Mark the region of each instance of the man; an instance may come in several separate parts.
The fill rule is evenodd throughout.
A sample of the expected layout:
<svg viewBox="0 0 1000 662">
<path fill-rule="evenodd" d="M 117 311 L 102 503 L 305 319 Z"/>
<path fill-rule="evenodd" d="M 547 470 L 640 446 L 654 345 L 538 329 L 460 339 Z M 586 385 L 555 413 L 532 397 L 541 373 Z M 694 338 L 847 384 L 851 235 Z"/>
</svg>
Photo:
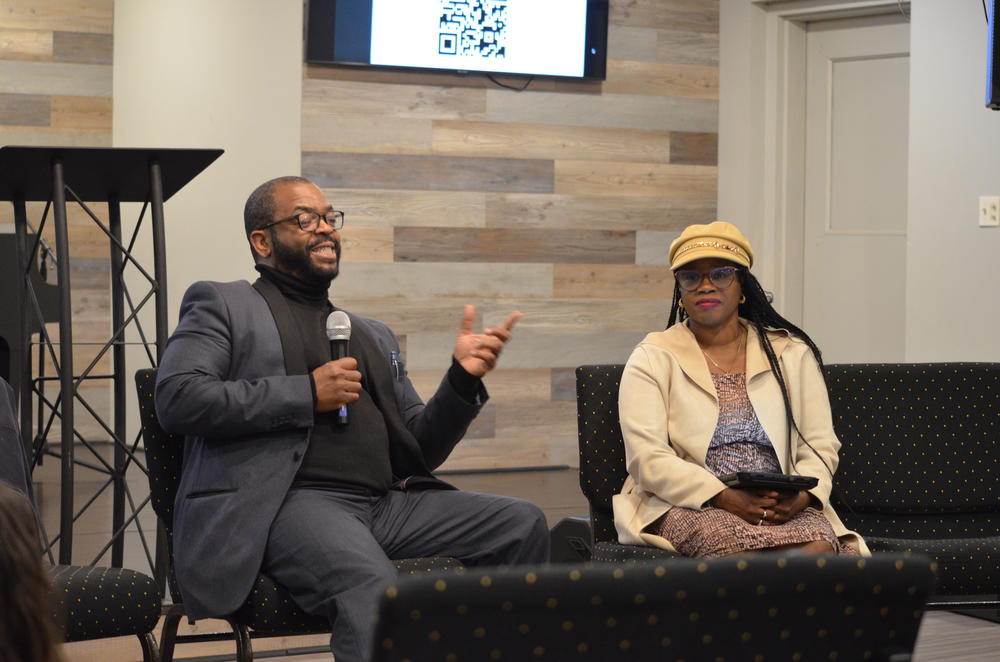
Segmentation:
<svg viewBox="0 0 1000 662">
<path fill-rule="evenodd" d="M 304 178 L 284 177 L 261 184 L 249 197 L 244 212 L 245 228 L 260 276 L 256 282 L 194 283 L 185 294 L 178 325 L 160 363 L 156 392 L 156 412 L 165 430 L 186 435 L 184 464 L 175 507 L 173 545 L 177 575 L 188 614 L 194 618 L 230 614 L 244 602 L 260 569 L 288 590 L 304 611 L 329 616 L 332 625 L 331 648 L 338 662 L 369 660 L 375 607 L 380 593 L 397 575 L 390 558 L 453 556 L 468 565 L 537 563 L 548 559 L 548 533 L 539 508 L 521 500 L 459 491 L 433 477 L 431 471 L 444 461 L 488 397 L 480 379 L 493 368 L 520 314 L 516 312 L 496 328 L 472 334 L 474 310 L 466 305 L 450 366 L 434 397 L 424 406 L 407 377 L 394 334 L 381 322 L 351 315 L 350 357 L 333 360 L 324 327 L 332 306 L 327 292 L 340 267 L 342 212 L 334 211 L 320 189 Z M 339 422 L 338 410 L 347 405 L 348 423 Z"/>
</svg>

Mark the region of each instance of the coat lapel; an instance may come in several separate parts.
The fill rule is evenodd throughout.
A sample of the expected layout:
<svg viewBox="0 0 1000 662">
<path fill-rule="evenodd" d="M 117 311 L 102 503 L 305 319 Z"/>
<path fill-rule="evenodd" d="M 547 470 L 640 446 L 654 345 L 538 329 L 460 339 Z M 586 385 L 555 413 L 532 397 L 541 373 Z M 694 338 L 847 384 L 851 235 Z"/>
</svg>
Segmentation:
<svg viewBox="0 0 1000 662">
<path fill-rule="evenodd" d="M 252 285 L 258 291 L 265 300 L 272 314 L 279 333 L 286 371 L 287 375 L 299 375 L 308 374 L 304 345 L 298 328 L 294 321 L 291 311 L 285 298 L 274 284 L 259 277 Z"/>
</svg>

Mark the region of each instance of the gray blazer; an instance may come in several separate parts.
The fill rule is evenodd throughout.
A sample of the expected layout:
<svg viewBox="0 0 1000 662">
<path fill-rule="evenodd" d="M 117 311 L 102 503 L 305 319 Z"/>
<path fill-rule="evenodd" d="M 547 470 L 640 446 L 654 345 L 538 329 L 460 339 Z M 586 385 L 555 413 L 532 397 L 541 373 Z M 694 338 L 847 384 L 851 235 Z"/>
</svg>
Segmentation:
<svg viewBox="0 0 1000 662">
<path fill-rule="evenodd" d="M 167 343 L 158 371 L 155 399 L 158 418 L 165 431 L 185 435 L 184 462 L 174 510 L 173 543 L 175 571 L 190 618 L 218 617 L 234 612 L 245 600 L 260 569 L 269 527 L 305 455 L 313 423 L 313 401 L 309 375 L 287 375 L 278 326 L 264 297 L 246 281 L 223 283 L 202 281 L 192 285 L 184 295 L 178 326 Z M 415 391 L 400 360 L 401 378 L 392 379 L 395 403 L 409 439 L 389 443 L 407 446 L 402 454 L 392 452 L 394 477 L 403 479 L 415 471 L 426 475 L 444 461 L 488 397 L 483 389 L 474 403 L 467 402 L 443 379 L 434 397 L 425 405 Z M 351 314 L 353 328 L 362 327 L 375 342 L 386 363 L 369 369 L 389 371 L 390 352 L 400 353 L 396 337 L 385 324 Z M 398 457 L 421 459 L 403 468 Z"/>
</svg>

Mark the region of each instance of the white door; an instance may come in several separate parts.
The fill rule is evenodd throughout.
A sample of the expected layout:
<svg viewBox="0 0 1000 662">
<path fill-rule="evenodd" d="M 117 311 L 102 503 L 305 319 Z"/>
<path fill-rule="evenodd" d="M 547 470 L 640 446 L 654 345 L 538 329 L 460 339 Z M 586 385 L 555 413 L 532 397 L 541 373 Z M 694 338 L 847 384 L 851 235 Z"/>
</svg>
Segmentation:
<svg viewBox="0 0 1000 662">
<path fill-rule="evenodd" d="M 904 359 L 905 305 L 909 39 L 908 24 L 898 14 L 809 23 L 807 33 L 806 149 L 805 164 L 803 323 L 802 327 L 822 349 L 826 363 L 859 362 L 896 362 Z"/>
</svg>

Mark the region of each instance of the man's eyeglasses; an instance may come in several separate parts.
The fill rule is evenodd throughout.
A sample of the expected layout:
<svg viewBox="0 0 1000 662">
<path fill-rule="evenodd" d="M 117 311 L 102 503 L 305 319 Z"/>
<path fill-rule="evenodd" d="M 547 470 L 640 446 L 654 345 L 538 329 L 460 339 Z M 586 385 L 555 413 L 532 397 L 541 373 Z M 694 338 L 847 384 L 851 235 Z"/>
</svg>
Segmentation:
<svg viewBox="0 0 1000 662">
<path fill-rule="evenodd" d="M 719 289 L 724 289 L 730 286 L 733 282 L 738 271 L 738 267 L 726 266 L 711 269 L 707 274 L 712 285 Z M 695 270 L 679 270 L 675 272 L 675 278 L 681 290 L 685 292 L 693 291 L 700 286 L 704 278 L 704 274 Z"/>
<path fill-rule="evenodd" d="M 278 224 L 294 220 L 298 223 L 300 229 L 306 232 L 312 232 L 318 227 L 321 218 L 335 230 L 339 230 L 343 227 L 345 220 L 345 215 L 343 211 L 337 210 L 330 210 L 325 215 L 311 210 L 309 211 L 302 211 L 292 216 L 274 221 L 258 228 L 262 230 Z"/>
</svg>

